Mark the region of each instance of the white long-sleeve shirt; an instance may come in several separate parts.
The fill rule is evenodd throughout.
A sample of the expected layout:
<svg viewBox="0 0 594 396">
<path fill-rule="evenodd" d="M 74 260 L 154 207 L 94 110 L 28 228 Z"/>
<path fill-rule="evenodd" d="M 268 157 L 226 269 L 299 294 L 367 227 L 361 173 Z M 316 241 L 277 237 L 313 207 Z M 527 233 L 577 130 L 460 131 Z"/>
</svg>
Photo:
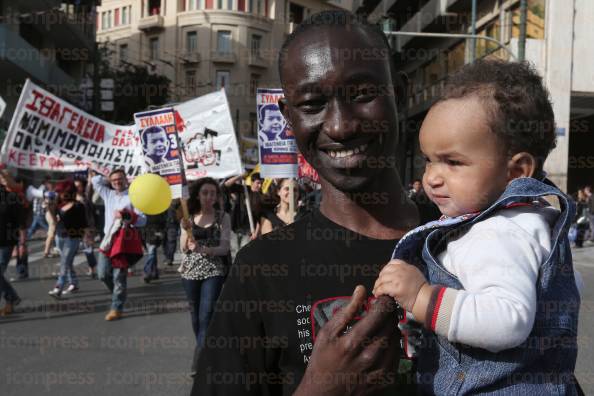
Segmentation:
<svg viewBox="0 0 594 396">
<path fill-rule="evenodd" d="M 114 212 L 124 209 L 133 210 L 139 216 L 134 224 L 136 227 L 143 227 L 146 223 L 146 216 L 141 212 L 132 206 L 128 194 L 128 189 L 122 192 L 118 192 L 108 187 L 106 179 L 101 175 L 97 175 L 92 178 L 92 182 L 94 190 L 99 193 L 105 204 L 105 216 L 104 233 L 108 234 L 111 227 L 114 221 Z"/>
<path fill-rule="evenodd" d="M 482 348 L 494 352 L 514 347 L 525 341 L 532 329 L 537 309 L 536 286 L 540 268 L 551 252 L 551 229 L 559 213 L 555 208 L 527 206 L 501 210 L 495 215 L 470 227 L 468 231 L 455 240 L 449 242 L 444 251 L 437 256 L 439 262 L 461 282 L 465 290 L 446 289 L 442 298 L 435 328 L 436 333 L 446 337 L 450 341 Z"/>
</svg>

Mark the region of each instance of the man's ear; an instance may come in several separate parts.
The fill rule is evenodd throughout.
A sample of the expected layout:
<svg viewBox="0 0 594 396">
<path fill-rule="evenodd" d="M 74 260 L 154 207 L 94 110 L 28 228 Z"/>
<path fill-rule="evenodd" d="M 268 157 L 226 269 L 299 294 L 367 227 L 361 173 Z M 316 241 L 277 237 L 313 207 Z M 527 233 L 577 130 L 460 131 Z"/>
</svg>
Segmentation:
<svg viewBox="0 0 594 396">
<path fill-rule="evenodd" d="M 535 158 L 532 154 L 525 152 L 521 152 L 516 154 L 509 160 L 508 165 L 508 181 L 518 178 L 523 177 L 532 177 L 535 173 L 537 169 L 537 162 Z"/>
</svg>

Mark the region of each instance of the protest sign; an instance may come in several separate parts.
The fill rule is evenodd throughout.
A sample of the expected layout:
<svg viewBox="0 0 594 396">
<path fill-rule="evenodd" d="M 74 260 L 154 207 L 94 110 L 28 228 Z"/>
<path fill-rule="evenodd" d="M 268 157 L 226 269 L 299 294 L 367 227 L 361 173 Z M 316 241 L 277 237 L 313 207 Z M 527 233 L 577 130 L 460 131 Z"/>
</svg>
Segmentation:
<svg viewBox="0 0 594 396">
<path fill-rule="evenodd" d="M 164 108 L 134 114 L 134 117 L 139 137 L 141 142 L 145 168 L 146 172 L 160 175 L 167 181 L 171 188 L 172 198 L 187 198 L 188 195 L 183 166 L 180 156 L 174 111 L 172 108 Z"/>
<path fill-rule="evenodd" d="M 112 124 L 99 119 L 74 106 L 27 80 L 24 86 L 1 150 L 1 160 L 9 167 L 69 172 L 81 171 L 91 167 L 104 174 L 115 168 L 123 168 L 130 178 L 141 173 L 142 167 L 139 140 L 134 131 L 134 125 L 125 126 Z"/>
<path fill-rule="evenodd" d="M 243 174 L 243 169 L 228 103 L 224 90 L 220 90 L 174 106 L 178 136 L 180 136 L 182 154 L 187 180 L 193 180 L 204 177 L 223 178 Z"/>
<path fill-rule="evenodd" d="M 278 100 L 283 97 L 282 89 L 257 89 L 257 109 L 258 129 L 259 157 L 261 168 L 261 176 L 271 178 L 293 178 L 297 177 L 297 149 L 294 137 L 278 107 Z"/>
</svg>

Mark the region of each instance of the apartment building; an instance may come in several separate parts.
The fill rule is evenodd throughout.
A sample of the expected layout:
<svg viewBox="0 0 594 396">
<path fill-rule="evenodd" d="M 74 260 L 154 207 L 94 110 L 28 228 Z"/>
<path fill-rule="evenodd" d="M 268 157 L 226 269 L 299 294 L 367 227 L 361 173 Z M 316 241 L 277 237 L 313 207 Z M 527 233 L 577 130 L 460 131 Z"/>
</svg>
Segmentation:
<svg viewBox="0 0 594 396">
<path fill-rule="evenodd" d="M 352 0 L 319 1 L 315 0 L 104 0 L 98 9 L 97 38 L 99 43 L 107 45 L 112 51 L 111 64 L 115 67 L 129 63 L 146 65 L 154 72 L 167 76 L 172 82 L 172 101 L 179 102 L 225 87 L 238 133 L 246 137 L 256 137 L 256 106 L 255 95 L 257 87 L 276 87 L 280 86 L 276 64 L 278 51 L 284 40 L 296 25 L 313 13 L 327 9 L 352 8 Z"/>
<path fill-rule="evenodd" d="M 6 129 L 16 106 L 20 93 L 20 88 L 24 82 L 28 78 L 76 104 L 81 100 L 80 81 L 85 75 L 92 62 L 95 42 L 95 6 L 101 2 L 97 0 L 26 0 L 12 1 L 0 0 L 0 73 L 3 77 L 0 85 L 0 94 L 8 104 L 0 123 L 0 128 Z"/>
<path fill-rule="evenodd" d="M 544 164 L 549 177 L 563 189 L 570 192 L 585 184 L 594 184 L 594 157 L 591 152 L 594 142 L 594 81 L 592 74 L 594 63 L 594 49 L 590 44 L 594 39 L 594 31 L 590 28 L 594 13 L 594 2 L 587 0 L 527 0 L 527 34 L 525 58 L 533 64 L 543 77 L 550 92 L 557 125 L 557 146 Z M 391 40 L 397 53 L 395 58 L 398 68 L 406 72 L 409 78 L 407 105 L 403 107 L 401 117 L 406 120 L 402 125 L 404 131 L 401 148 L 405 160 L 402 165 L 407 182 L 423 174 L 423 162 L 418 149 L 418 131 L 420 123 L 443 86 L 446 77 L 470 61 L 472 40 L 449 37 L 394 36 Z M 471 2 L 464 0 L 364 0 L 358 8 L 358 12 L 368 15 L 369 20 L 383 24 L 385 31 L 447 33 L 471 33 Z M 520 32 L 520 0 L 477 0 L 476 34 L 497 40 L 500 44 L 480 39 L 476 40 L 476 58 L 491 57 L 512 60 L 517 57 Z"/>
</svg>

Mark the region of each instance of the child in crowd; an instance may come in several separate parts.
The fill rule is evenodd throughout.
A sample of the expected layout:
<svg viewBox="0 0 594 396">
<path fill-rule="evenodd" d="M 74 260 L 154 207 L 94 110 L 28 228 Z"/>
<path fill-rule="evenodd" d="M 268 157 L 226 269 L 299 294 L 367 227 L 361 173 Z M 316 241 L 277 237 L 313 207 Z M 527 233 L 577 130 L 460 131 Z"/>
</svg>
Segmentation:
<svg viewBox="0 0 594 396">
<path fill-rule="evenodd" d="M 381 272 L 374 288 L 374 296 L 390 295 L 423 326 L 422 337 L 417 347 L 418 362 L 417 381 L 422 394 L 576 394 L 579 388 L 573 375 L 577 354 L 577 325 L 580 300 L 567 237 L 574 209 L 568 198 L 544 178 L 543 163 L 555 144 L 554 116 L 548 94 L 536 72 L 527 63 L 510 63 L 490 60 L 467 65 L 446 83 L 444 95 L 429 111 L 420 130 L 420 147 L 427 161 L 423 182 L 425 192 L 441 211 L 443 218 L 412 230 L 397 245 L 392 260 Z M 544 196 L 557 196 L 561 211 L 547 204 Z"/>
</svg>

